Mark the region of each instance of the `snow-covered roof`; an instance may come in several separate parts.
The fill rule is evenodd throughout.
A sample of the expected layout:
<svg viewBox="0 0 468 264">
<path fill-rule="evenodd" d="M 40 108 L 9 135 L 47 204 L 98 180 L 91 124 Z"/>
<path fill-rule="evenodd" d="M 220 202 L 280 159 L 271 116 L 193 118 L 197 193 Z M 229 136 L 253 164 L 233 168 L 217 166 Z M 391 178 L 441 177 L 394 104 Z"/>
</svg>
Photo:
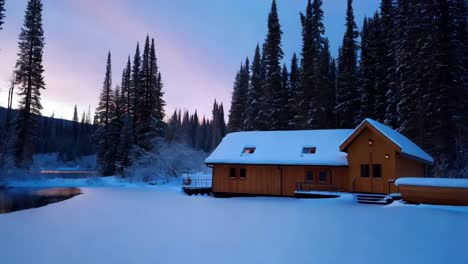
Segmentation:
<svg viewBox="0 0 468 264">
<path fill-rule="evenodd" d="M 468 188 L 468 179 L 446 178 L 416 178 L 408 177 L 406 178 L 400 178 L 396 180 L 395 185 L 398 186 L 404 185 L 419 186 L 441 187 L 458 188 Z"/>
<path fill-rule="evenodd" d="M 363 122 L 367 122 L 389 139 L 400 148 L 402 153 L 407 155 L 421 159 L 430 163 L 433 163 L 433 158 L 414 143 L 410 140 L 395 130 L 370 118 L 366 118 Z"/>
<path fill-rule="evenodd" d="M 354 131 L 350 137 L 346 139 L 340 147 L 341 150 L 345 151 L 346 149 L 365 128 L 367 124 L 374 128 L 399 148 L 399 152 L 413 158 L 414 158 L 433 164 L 433 158 L 414 143 L 410 140 L 395 130 L 376 121 L 367 117 Z"/>
<path fill-rule="evenodd" d="M 291 131 L 263 131 L 241 132 L 231 133 L 226 136 L 215 150 L 204 162 L 208 164 L 251 164 L 274 165 L 315 165 L 344 166 L 348 166 L 347 153 L 340 151 L 340 144 L 352 134 L 353 130 L 347 129 L 338 129 L 336 130 L 313 130 Z M 315 147 L 317 151 L 313 154 L 303 154 L 303 149 Z M 243 154 L 245 148 L 255 148 L 254 154 Z"/>
</svg>

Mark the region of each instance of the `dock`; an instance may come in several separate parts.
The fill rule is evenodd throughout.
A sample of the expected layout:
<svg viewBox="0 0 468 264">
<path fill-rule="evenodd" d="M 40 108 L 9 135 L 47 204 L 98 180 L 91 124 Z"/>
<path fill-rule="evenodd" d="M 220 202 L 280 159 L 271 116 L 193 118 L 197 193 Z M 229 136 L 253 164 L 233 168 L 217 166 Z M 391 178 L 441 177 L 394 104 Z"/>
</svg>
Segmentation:
<svg viewBox="0 0 468 264">
<path fill-rule="evenodd" d="M 212 191 L 212 178 L 210 177 L 201 178 L 195 177 L 194 178 L 187 176 L 189 177 L 183 177 L 182 182 L 182 188 L 184 192 L 190 196 L 193 195 L 205 195 L 203 194 L 211 195 Z"/>
</svg>

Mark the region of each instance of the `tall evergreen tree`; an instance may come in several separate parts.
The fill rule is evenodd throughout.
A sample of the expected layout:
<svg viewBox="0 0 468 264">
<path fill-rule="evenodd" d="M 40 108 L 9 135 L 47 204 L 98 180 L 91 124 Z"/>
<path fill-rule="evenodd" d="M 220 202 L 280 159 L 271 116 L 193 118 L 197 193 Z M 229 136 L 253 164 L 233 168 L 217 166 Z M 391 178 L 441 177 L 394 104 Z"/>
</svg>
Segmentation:
<svg viewBox="0 0 468 264">
<path fill-rule="evenodd" d="M 361 46 L 360 75 L 360 108 L 359 119 L 362 120 L 369 118 L 376 119 L 376 114 L 374 110 L 376 103 L 377 92 L 376 91 L 376 70 L 375 66 L 376 62 L 379 58 L 376 57 L 376 37 L 374 33 L 375 20 L 373 19 L 364 18 L 364 20 L 361 35 Z"/>
<path fill-rule="evenodd" d="M 289 91 L 288 102 L 287 106 L 290 116 L 288 126 L 291 129 L 296 129 L 299 127 L 296 123 L 296 116 L 300 119 L 299 114 L 298 102 L 303 99 L 303 93 L 301 89 L 302 87 L 300 84 L 300 70 L 298 64 L 298 60 L 295 52 L 292 57 L 291 62 L 289 78 Z"/>
<path fill-rule="evenodd" d="M 113 145 L 110 126 L 109 126 L 112 119 L 113 108 L 113 104 L 115 101 L 114 94 L 112 90 L 112 78 L 111 57 L 111 53 L 109 52 L 107 61 L 105 77 L 99 103 L 96 109 L 96 113 L 98 117 L 98 125 L 100 126 L 97 130 L 95 136 L 97 143 L 97 162 L 101 175 L 106 176 L 113 175 L 115 171 L 115 158 L 111 155 L 109 155 L 109 150 Z"/>
<path fill-rule="evenodd" d="M 272 128 L 276 130 L 286 130 L 288 127 L 290 115 L 287 107 L 289 96 L 289 82 L 288 84 L 289 74 L 286 65 L 283 65 L 281 76 L 281 87 L 279 90 L 275 90 L 273 94 L 273 99 L 272 103 L 273 107 L 272 120 Z"/>
<path fill-rule="evenodd" d="M 74 108 L 73 121 L 73 133 L 74 143 L 76 143 L 78 138 L 79 130 L 79 124 L 78 115 L 77 106 L 76 104 Z"/>
<path fill-rule="evenodd" d="M 0 31 L 2 28 L 2 26 L 4 22 L 3 20 L 5 17 L 5 0 L 0 0 Z"/>
<path fill-rule="evenodd" d="M 243 65 L 242 64 L 236 78 L 234 85 L 234 90 L 232 96 L 231 108 L 229 113 L 229 117 L 228 130 L 231 132 L 237 132 L 243 130 L 246 117 L 246 111 L 248 99 L 249 82 L 250 74 L 250 67 L 248 57 Z"/>
<path fill-rule="evenodd" d="M 131 75 L 130 98 L 132 102 L 131 111 L 132 124 L 133 142 L 136 142 L 136 131 L 137 123 L 139 119 L 138 106 L 140 102 L 138 95 L 142 94 L 141 93 L 141 83 L 142 85 L 141 76 L 141 70 L 142 64 L 139 43 L 137 45 L 133 61 L 133 66 Z"/>
<path fill-rule="evenodd" d="M 43 5 L 41 0 L 29 0 L 27 6 L 23 27 L 19 36 L 19 49 L 18 58 L 15 69 L 16 77 L 16 81 L 19 85 L 19 90 L 18 95 L 20 96 L 19 107 L 19 112 L 16 118 L 16 141 L 14 144 L 14 154 L 16 167 L 27 167 L 31 164 L 34 151 L 34 146 L 37 139 L 37 130 L 38 126 L 37 119 L 42 108 L 40 101 L 41 89 L 45 89 L 45 85 L 43 75 L 44 70 L 42 62 L 44 43 L 44 32 L 42 26 L 42 17 Z"/>
<path fill-rule="evenodd" d="M 259 120 L 263 121 L 262 128 L 270 130 L 273 129 L 277 129 L 267 120 L 272 120 L 274 111 L 278 110 L 273 109 L 273 103 L 275 100 L 275 95 L 281 94 L 282 89 L 281 78 L 281 61 L 283 57 L 283 51 L 281 45 L 281 41 L 282 31 L 278 16 L 276 0 L 272 0 L 271 10 L 268 17 L 268 31 L 263 50 L 265 72 L 264 93 L 261 100 L 262 104 L 261 110 L 259 113 Z"/>
<path fill-rule="evenodd" d="M 244 127 L 245 130 L 255 130 L 260 129 L 260 123 L 258 119 L 258 116 L 261 109 L 261 100 L 263 93 L 262 64 L 261 59 L 260 48 L 258 43 L 255 50 L 254 58 L 252 64 L 250 81 L 247 96 L 246 114 L 245 118 Z"/>
<path fill-rule="evenodd" d="M 357 55 L 358 45 L 356 41 L 358 34 L 357 27 L 354 20 L 354 14 L 352 4 L 352 0 L 347 0 L 347 6 L 346 29 L 342 45 L 339 52 L 338 64 L 337 87 L 337 104 L 336 108 L 337 114 L 338 127 L 343 128 L 352 128 L 360 121 L 356 115 L 360 111 L 357 81 Z"/>
</svg>

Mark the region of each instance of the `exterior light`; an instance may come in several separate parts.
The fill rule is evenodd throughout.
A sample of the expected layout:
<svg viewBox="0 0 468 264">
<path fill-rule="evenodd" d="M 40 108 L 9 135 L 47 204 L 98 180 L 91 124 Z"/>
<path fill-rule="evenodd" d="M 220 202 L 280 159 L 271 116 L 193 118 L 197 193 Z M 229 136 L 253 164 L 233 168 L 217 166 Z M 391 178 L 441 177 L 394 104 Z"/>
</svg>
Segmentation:
<svg viewBox="0 0 468 264">
<path fill-rule="evenodd" d="M 390 155 L 389 154 L 385 154 L 385 158 L 388 159 L 390 158 Z"/>
<path fill-rule="evenodd" d="M 371 138 L 370 137 L 368 143 L 371 147 L 373 144 L 373 139 Z"/>
</svg>

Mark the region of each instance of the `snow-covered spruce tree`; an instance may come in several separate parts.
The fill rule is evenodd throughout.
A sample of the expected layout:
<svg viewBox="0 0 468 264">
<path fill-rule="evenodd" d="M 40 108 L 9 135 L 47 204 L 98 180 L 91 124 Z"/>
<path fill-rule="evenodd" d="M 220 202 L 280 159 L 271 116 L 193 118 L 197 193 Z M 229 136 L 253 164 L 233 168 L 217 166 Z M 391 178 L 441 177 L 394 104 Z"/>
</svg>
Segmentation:
<svg viewBox="0 0 468 264">
<path fill-rule="evenodd" d="M 433 121 L 429 129 L 435 143 L 434 153 L 439 163 L 436 169 L 441 169 L 443 174 L 448 171 L 442 165 L 446 163 L 449 169 L 455 169 L 460 170 L 464 159 L 459 152 L 463 150 L 464 140 L 462 134 L 464 129 L 465 134 L 467 124 L 463 122 L 464 100 L 466 93 L 463 75 L 465 70 L 463 58 L 467 52 L 463 44 L 464 33 L 466 35 L 466 5 L 457 0 L 453 1 L 445 0 L 447 1 L 437 1 L 433 7 L 438 13 L 436 17 L 437 32 L 435 44 L 436 54 L 434 64 L 436 74 L 430 77 L 435 78 L 431 91 L 434 101 Z"/>
<path fill-rule="evenodd" d="M 335 128 L 337 127 L 336 114 L 335 105 L 336 107 L 336 62 L 334 58 L 331 58 L 329 72 L 329 76 L 328 74 L 330 85 L 331 85 L 331 89 L 329 92 L 329 99 L 328 99 L 330 106 L 331 112 L 330 110 L 327 114 L 327 127 L 330 128 Z"/>
<path fill-rule="evenodd" d="M 106 176 L 113 175 L 115 172 L 115 159 L 109 156 L 108 152 L 111 148 L 113 144 L 111 134 L 110 123 L 112 119 L 112 112 L 113 104 L 115 101 L 112 89 L 112 80 L 111 57 L 111 53 L 109 52 L 107 61 L 105 77 L 102 90 L 100 96 L 100 100 L 96 112 L 98 120 L 98 128 L 95 133 L 94 137 L 97 144 L 97 164 L 101 175 Z"/>
<path fill-rule="evenodd" d="M 244 124 L 246 117 L 247 100 L 248 96 L 248 90 L 250 71 L 250 67 L 248 57 L 244 63 L 246 64 L 241 64 L 240 69 L 236 76 L 234 84 L 234 89 L 232 94 L 231 107 L 229 113 L 228 132 L 237 132 L 243 130 Z"/>
<path fill-rule="evenodd" d="M 79 123 L 78 116 L 77 105 L 75 105 L 74 107 L 73 120 L 72 118 L 73 124 L 73 136 L 75 145 L 78 139 L 79 129 Z"/>
<path fill-rule="evenodd" d="M 37 131 L 38 127 L 37 118 L 40 114 L 42 107 L 40 101 L 41 89 L 45 89 L 45 85 L 43 77 L 44 70 L 42 62 L 44 43 L 44 32 L 42 26 L 42 15 L 43 5 L 41 0 L 29 0 L 27 6 L 23 27 L 19 36 L 19 48 L 18 59 L 15 67 L 16 81 L 19 85 L 18 90 L 18 96 L 20 97 L 19 106 L 19 112 L 16 118 L 16 138 L 13 149 L 13 153 L 16 167 L 29 167 L 32 161 L 32 156 L 34 153 L 34 148 L 37 137 Z"/>
<path fill-rule="evenodd" d="M 132 132 L 133 125 L 131 111 L 132 103 L 133 101 L 131 95 L 131 65 L 130 58 L 129 56 L 126 66 L 123 71 L 121 84 L 122 86 L 121 94 L 122 100 L 122 111 L 124 112 L 120 134 L 119 144 L 117 148 L 116 165 L 116 171 L 122 171 L 130 165 L 130 160 L 129 156 L 133 143 L 133 130 Z"/>
<path fill-rule="evenodd" d="M 131 90 L 131 64 L 130 57 L 128 57 L 127 63 L 122 73 L 121 88 L 122 106 L 122 110 L 124 113 L 122 120 L 122 128 L 120 132 L 119 146 L 117 147 L 116 166 L 116 171 L 121 171 L 130 165 L 129 153 L 133 144 L 133 129 L 132 108 L 133 102 Z"/>
<path fill-rule="evenodd" d="M 224 118 L 224 108 L 222 103 L 218 105 L 218 104 L 215 99 L 212 114 L 213 112 L 213 118 L 211 122 L 211 128 L 208 134 L 207 141 L 208 139 L 207 146 L 207 152 L 211 152 L 213 149 L 217 147 L 226 133 L 226 124 Z"/>
<path fill-rule="evenodd" d="M 137 123 L 139 119 L 138 106 L 140 102 L 138 96 L 141 92 L 140 93 L 141 87 L 141 66 L 142 66 L 140 50 L 138 42 L 136 48 L 133 60 L 131 76 L 130 95 L 131 104 L 130 111 L 132 122 L 132 126 L 133 140 L 136 144 L 136 131 Z"/>
<path fill-rule="evenodd" d="M 122 168 L 118 158 L 119 148 L 120 144 L 121 134 L 123 130 L 124 122 L 124 111 L 123 107 L 125 99 L 121 94 L 121 87 L 117 86 L 113 92 L 111 112 L 112 120 L 110 121 L 109 128 L 107 136 L 109 139 L 109 146 L 105 154 L 105 160 L 113 163 L 107 166 L 113 167 L 114 172 L 116 171 L 121 173 Z"/>
<path fill-rule="evenodd" d="M 318 60 L 316 75 L 317 73 L 317 78 L 315 82 L 317 88 L 316 92 L 320 99 L 320 104 L 321 110 L 319 111 L 320 115 L 318 117 L 318 128 L 322 129 L 327 128 L 333 128 L 332 120 L 334 119 L 334 110 L 335 104 L 334 99 L 335 93 L 334 82 L 330 78 L 330 71 L 331 57 L 329 49 L 328 39 L 325 38 Z"/>
<path fill-rule="evenodd" d="M 5 17 L 5 0 L 0 0 L 0 30 L 1 30 L 3 25 L 4 21 L 3 21 Z"/>
<path fill-rule="evenodd" d="M 281 86 L 274 90 L 272 94 L 273 98 L 272 103 L 272 117 L 274 117 L 272 120 L 272 127 L 276 130 L 284 130 L 288 128 L 289 118 L 289 112 L 287 107 L 289 92 L 288 75 L 288 71 L 285 64 L 281 71 Z"/>
<path fill-rule="evenodd" d="M 259 45 L 257 43 L 251 69 L 251 74 L 249 86 L 247 94 L 247 101 L 245 118 L 244 125 L 244 130 L 256 130 L 260 129 L 260 125 L 257 118 L 260 111 L 261 103 L 261 99 L 263 92 L 262 88 L 263 84 L 262 73 L 262 67 L 260 49 Z"/>
<path fill-rule="evenodd" d="M 289 91 L 290 93 L 288 97 L 288 102 L 287 106 L 290 116 L 288 126 L 291 129 L 296 129 L 297 125 L 295 121 L 298 114 L 297 102 L 303 98 L 303 94 L 300 90 L 301 86 L 300 85 L 300 72 L 298 64 L 298 60 L 295 52 L 292 57 L 291 62 L 289 77 Z"/>
<path fill-rule="evenodd" d="M 327 79 L 328 72 L 328 68 L 321 72 L 320 69 L 320 61 L 325 43 L 324 32 L 322 2 L 321 0 L 314 0 L 311 7 L 311 15 L 309 18 L 307 15 L 302 17 L 303 27 L 310 27 L 309 31 L 311 39 L 307 40 L 303 40 L 304 44 L 310 42 L 305 46 L 309 48 L 308 57 L 304 57 L 303 64 L 303 84 L 306 85 L 308 84 L 312 86 L 307 91 L 307 86 L 304 87 L 305 94 L 308 99 L 308 110 L 306 123 L 306 127 L 316 129 L 323 128 L 326 122 L 325 117 L 326 97 L 325 99 L 326 90 L 330 88 L 322 82 Z M 307 74 L 305 70 L 307 64 L 311 64 L 308 67 L 309 69 Z M 311 20 L 308 24 L 307 20 Z"/>
<path fill-rule="evenodd" d="M 269 121 L 274 119 L 273 114 L 275 110 L 273 107 L 274 95 L 279 93 L 282 89 L 281 78 L 281 61 L 283 57 L 283 51 L 281 47 L 281 41 L 282 31 L 278 16 L 276 0 L 272 0 L 271 10 L 268 17 L 268 33 L 263 48 L 263 52 L 265 72 L 264 93 L 261 99 L 262 105 L 261 110 L 259 113 L 259 118 L 262 122 L 262 129 L 271 130 L 277 129 L 280 127 L 274 127 L 275 124 Z"/>
<path fill-rule="evenodd" d="M 348 0 L 347 3 L 346 31 L 344 36 L 342 45 L 339 51 L 338 64 L 337 87 L 337 107 L 336 105 L 338 128 L 352 128 L 359 122 L 357 114 L 358 114 L 360 109 L 359 104 L 357 69 L 357 55 L 358 45 L 356 41 L 358 34 L 357 27 L 354 20 L 354 15 L 352 5 L 352 0 Z"/>
<path fill-rule="evenodd" d="M 308 0 L 305 13 L 306 14 L 300 13 L 302 28 L 302 59 L 301 64 L 302 76 L 299 88 L 296 93 L 296 108 L 294 120 L 293 122 L 296 129 L 305 129 L 310 118 L 309 115 L 311 105 L 317 106 L 316 97 L 312 98 L 315 89 L 314 80 L 315 62 L 318 52 L 318 46 L 315 42 L 314 25 L 315 20 L 313 18 L 313 8 L 311 0 Z"/>
<path fill-rule="evenodd" d="M 283 130 L 289 129 L 289 120 L 291 120 L 293 116 L 291 112 L 289 111 L 290 109 L 288 106 L 289 101 L 290 97 L 292 94 L 289 81 L 289 73 L 286 65 L 284 64 L 283 63 L 282 74 L 282 87 L 283 97 L 280 101 L 280 103 L 283 103 L 281 110 L 278 114 L 280 125 L 281 126 Z"/>
<path fill-rule="evenodd" d="M 143 55 L 143 62 L 141 75 L 142 85 L 139 95 L 137 94 L 140 107 L 138 107 L 139 111 L 138 113 L 139 117 L 137 121 L 137 129 L 136 133 L 138 146 L 147 151 L 153 151 L 155 139 L 163 136 L 165 125 L 163 121 L 164 116 L 164 112 L 163 108 L 165 104 L 163 99 L 161 74 L 159 72 L 155 50 L 154 39 L 150 47 L 149 38 L 147 38 Z"/>
<path fill-rule="evenodd" d="M 393 0 L 382 0 L 380 7 L 381 26 L 382 36 L 378 45 L 379 47 L 379 52 L 382 56 L 378 62 L 382 65 L 380 68 L 383 72 L 381 76 L 385 76 L 385 79 L 381 80 L 382 89 L 386 88 L 385 98 L 386 102 L 386 106 L 384 120 L 385 124 L 393 128 L 398 128 L 398 119 L 397 104 L 399 100 L 398 83 L 398 77 L 395 72 L 396 70 L 396 64 L 394 44 L 396 33 L 396 22 L 398 18 L 395 5 Z"/>
<path fill-rule="evenodd" d="M 375 50 L 376 38 L 374 31 L 375 22 L 374 18 L 364 18 L 364 20 L 361 35 L 361 57 L 359 71 L 359 75 L 360 79 L 359 83 L 360 89 L 360 103 L 361 105 L 359 115 L 359 119 L 362 120 L 366 118 L 370 118 L 375 119 L 376 117 L 374 110 L 376 103 L 376 72 L 375 65 L 377 60 Z"/>
</svg>

